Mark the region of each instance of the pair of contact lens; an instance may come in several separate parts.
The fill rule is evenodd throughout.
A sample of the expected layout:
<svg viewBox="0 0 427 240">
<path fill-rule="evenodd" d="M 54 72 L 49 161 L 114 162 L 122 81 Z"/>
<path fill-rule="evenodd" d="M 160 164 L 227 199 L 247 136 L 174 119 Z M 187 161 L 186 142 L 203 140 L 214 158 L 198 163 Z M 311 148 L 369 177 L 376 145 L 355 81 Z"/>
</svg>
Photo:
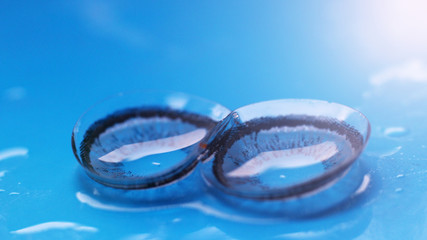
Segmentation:
<svg viewBox="0 0 427 240">
<path fill-rule="evenodd" d="M 75 155 L 90 177 L 100 183 L 114 188 L 155 190 L 160 189 L 174 189 L 187 179 L 197 171 L 201 171 L 203 177 L 208 186 L 230 199 L 248 199 L 252 201 L 263 201 L 290 202 L 294 199 L 318 194 L 344 176 L 364 148 L 368 139 L 370 130 L 369 122 L 360 112 L 339 104 L 310 100 L 282 100 L 262 102 L 250 105 L 231 111 L 217 103 L 180 93 L 156 92 L 141 92 L 130 94 L 121 94 L 94 106 L 79 119 L 73 131 L 73 147 Z"/>
</svg>

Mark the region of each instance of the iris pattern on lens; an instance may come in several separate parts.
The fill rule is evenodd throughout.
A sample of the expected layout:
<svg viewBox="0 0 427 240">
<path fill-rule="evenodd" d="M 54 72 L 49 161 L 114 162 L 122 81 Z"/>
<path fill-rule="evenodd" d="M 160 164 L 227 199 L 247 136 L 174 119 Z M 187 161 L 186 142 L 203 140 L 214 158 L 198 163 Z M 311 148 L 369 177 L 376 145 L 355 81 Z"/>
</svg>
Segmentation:
<svg viewBox="0 0 427 240">
<path fill-rule="evenodd" d="M 360 154 L 365 146 L 370 130 L 369 123 L 364 116 L 357 111 L 341 105 L 321 101 L 303 100 L 279 100 L 275 101 L 264 102 L 246 106 L 234 111 L 212 130 L 208 137 L 203 140 L 202 144 L 208 146 L 200 159 L 204 162 L 202 167 L 204 178 L 208 185 L 223 192 L 234 196 L 262 200 L 282 200 L 309 195 L 327 187 L 342 176 Z"/>
<path fill-rule="evenodd" d="M 286 215 L 310 214 L 323 211 L 347 199 L 357 190 L 363 176 L 358 164 L 352 165 L 366 145 L 370 132 L 370 123 L 362 113 L 343 105 L 313 100 L 284 99 L 257 103 L 245 106 L 232 112 L 218 104 L 182 94 L 156 93 L 141 95 L 121 95 L 95 107 L 82 116 L 74 128 L 72 142 L 76 157 L 91 178 L 105 185 L 121 189 L 127 194 L 143 201 L 176 200 L 181 197 L 198 195 L 193 193 L 205 193 L 202 178 L 210 191 L 220 198 L 234 205 L 259 212 Z M 138 191 L 126 191 L 133 188 Z"/>
<path fill-rule="evenodd" d="M 82 164 L 93 173 L 113 180 L 109 185 L 114 186 L 116 181 L 121 181 L 120 185 L 126 184 L 126 188 L 145 188 L 164 184 L 185 175 L 195 167 L 197 161 L 192 161 L 191 151 L 195 151 L 194 146 L 205 136 L 208 129 L 212 128 L 215 123 L 212 119 L 196 114 L 164 108 L 133 108 L 116 112 L 96 122 L 88 129 L 80 146 Z"/>
</svg>

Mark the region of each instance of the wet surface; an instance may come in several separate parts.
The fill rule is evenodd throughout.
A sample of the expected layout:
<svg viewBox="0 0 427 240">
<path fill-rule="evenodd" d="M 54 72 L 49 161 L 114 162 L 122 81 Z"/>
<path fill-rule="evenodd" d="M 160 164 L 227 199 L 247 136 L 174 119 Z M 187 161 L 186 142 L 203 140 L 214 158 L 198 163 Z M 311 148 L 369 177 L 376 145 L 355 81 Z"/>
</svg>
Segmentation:
<svg viewBox="0 0 427 240">
<path fill-rule="evenodd" d="M 203 3 L 152 3 L 86 2 L 39 4 L 0 3 L 0 90 L 0 239 L 285 239 L 424 239 L 427 235 L 427 184 L 427 128 L 425 122 L 427 115 L 427 58 L 425 18 L 425 2 L 416 0 L 407 1 L 338 3 L 333 1 L 301 3 L 274 2 L 263 4 L 246 1 L 243 8 L 223 1 L 214 6 Z M 328 212 L 302 219 L 273 219 L 232 208 L 213 197 L 201 186 L 196 201 L 181 200 L 154 206 L 142 205 L 139 193 L 111 190 L 93 181 L 83 173 L 73 155 L 70 145 L 70 135 L 73 125 L 81 113 L 95 102 L 120 91 L 149 88 L 182 91 L 214 100 L 231 109 L 259 101 L 286 98 L 306 98 L 327 100 L 355 107 L 367 116 L 372 126 L 372 134 L 368 146 L 358 160 L 365 172 L 352 198 Z"/>
</svg>

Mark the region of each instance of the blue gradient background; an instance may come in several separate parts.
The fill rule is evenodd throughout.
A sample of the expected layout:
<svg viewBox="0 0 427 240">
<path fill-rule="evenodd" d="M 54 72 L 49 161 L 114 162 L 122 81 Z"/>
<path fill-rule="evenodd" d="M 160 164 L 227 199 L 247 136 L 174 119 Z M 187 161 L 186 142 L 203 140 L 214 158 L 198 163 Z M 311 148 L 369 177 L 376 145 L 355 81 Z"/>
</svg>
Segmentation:
<svg viewBox="0 0 427 240">
<path fill-rule="evenodd" d="M 31 2 L 1 1 L 0 6 L 0 154 L 17 148 L 28 150 L 28 154 L 0 159 L 0 212 L 0 239 L 7 239 L 263 239 L 421 239 L 427 237 L 427 148 L 425 120 L 427 116 L 427 14 L 427 4 L 420 0 L 400 1 L 370 1 L 346 2 L 330 1 L 208 1 L 115 1 L 61 1 Z M 360 160 L 370 169 L 371 181 L 364 198 L 341 211 L 317 218 L 276 224 L 243 223 L 219 218 L 196 210 L 178 209 L 150 213 L 110 211 L 93 208 L 79 201 L 75 193 L 81 191 L 77 179 L 79 165 L 72 154 L 70 143 L 71 130 L 78 117 L 93 103 L 115 93 L 135 89 L 165 89 L 184 92 L 214 100 L 232 109 L 259 101 L 284 98 L 306 98 L 328 100 L 355 107 L 367 115 L 373 127 L 371 142 Z M 46 222 L 69 222 L 92 227 L 97 230 L 54 229 L 24 234 L 15 231 Z"/>
</svg>

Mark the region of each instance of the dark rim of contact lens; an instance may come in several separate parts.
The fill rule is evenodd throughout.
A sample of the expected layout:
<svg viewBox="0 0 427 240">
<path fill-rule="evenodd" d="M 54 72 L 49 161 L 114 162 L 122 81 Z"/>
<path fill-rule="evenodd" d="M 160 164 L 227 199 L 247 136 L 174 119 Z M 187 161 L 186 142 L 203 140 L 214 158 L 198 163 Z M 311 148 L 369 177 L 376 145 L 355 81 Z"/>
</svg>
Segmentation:
<svg viewBox="0 0 427 240">
<path fill-rule="evenodd" d="M 285 188 L 265 191 L 262 195 L 249 193 L 245 194 L 237 190 L 228 188 L 227 180 L 224 177 L 222 166 L 224 162 L 224 157 L 229 148 L 236 142 L 247 135 L 276 127 L 286 127 L 309 126 L 332 131 L 344 136 L 348 139 L 356 153 L 364 146 L 364 141 L 361 133 L 349 125 L 342 121 L 338 121 L 334 119 L 325 117 L 316 117 L 305 115 L 287 115 L 289 116 L 271 117 L 262 117 L 240 124 L 224 132 L 223 136 L 219 139 L 215 139 L 209 144 L 208 149 L 211 153 L 216 153 L 212 168 L 213 173 L 216 178 L 225 188 L 231 194 L 247 198 L 271 200 L 299 196 L 303 194 L 317 189 L 323 186 L 341 174 L 351 165 L 358 155 L 352 157 L 345 161 L 336 164 L 335 167 L 319 176 L 298 184 Z"/>
<path fill-rule="evenodd" d="M 166 117 L 173 120 L 178 119 L 184 122 L 186 122 L 198 127 L 209 129 L 213 127 L 217 122 L 205 116 L 169 108 L 150 108 L 142 107 L 140 108 L 130 108 L 114 112 L 104 118 L 97 121 L 90 126 L 86 132 L 80 145 L 81 156 L 81 164 L 92 172 L 96 176 L 98 175 L 91 164 L 91 161 L 89 155 L 91 150 L 91 146 L 98 137 L 109 128 L 113 126 L 124 122 L 130 119 L 139 117 L 141 118 Z M 158 177 L 147 178 L 146 183 L 141 184 L 116 185 L 104 182 L 101 183 L 114 187 L 131 189 L 144 188 L 148 188 L 163 185 L 185 176 L 194 169 L 197 164 L 197 161 L 191 161 L 184 164 L 183 168 L 175 168 L 163 175 Z M 103 180 L 95 179 L 97 181 L 101 181 Z M 74 151 L 76 155 L 78 151 Z"/>
</svg>

